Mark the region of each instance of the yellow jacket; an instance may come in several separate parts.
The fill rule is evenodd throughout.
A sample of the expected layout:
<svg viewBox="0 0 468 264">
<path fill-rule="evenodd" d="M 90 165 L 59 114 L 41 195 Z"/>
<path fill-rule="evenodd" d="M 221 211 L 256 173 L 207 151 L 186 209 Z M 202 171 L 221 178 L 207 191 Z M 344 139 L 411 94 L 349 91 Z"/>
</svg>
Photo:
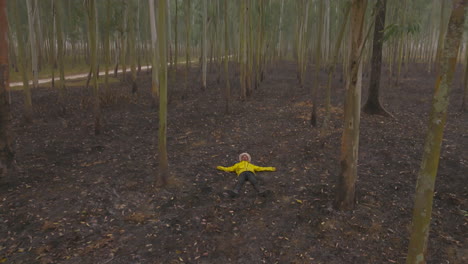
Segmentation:
<svg viewBox="0 0 468 264">
<path fill-rule="evenodd" d="M 257 166 L 248 162 L 249 161 L 239 161 L 241 162 L 237 163 L 230 167 L 217 166 L 217 169 L 220 170 L 228 172 L 236 172 L 237 175 L 239 175 L 243 172 L 248 171 L 255 173 L 257 171 L 276 171 L 276 167 L 263 167 Z"/>
</svg>

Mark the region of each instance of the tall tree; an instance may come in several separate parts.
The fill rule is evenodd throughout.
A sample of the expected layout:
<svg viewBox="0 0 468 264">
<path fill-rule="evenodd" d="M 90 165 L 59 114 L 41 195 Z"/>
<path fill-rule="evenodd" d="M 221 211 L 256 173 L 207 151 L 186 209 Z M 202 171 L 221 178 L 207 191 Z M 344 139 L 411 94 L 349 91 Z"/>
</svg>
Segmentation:
<svg viewBox="0 0 468 264">
<path fill-rule="evenodd" d="M 346 27 L 348 23 L 351 4 L 347 3 L 345 9 L 342 23 L 341 24 L 337 39 L 336 40 L 332 56 L 327 72 L 328 74 L 328 78 L 326 90 L 325 107 L 325 113 L 321 130 L 321 134 L 325 136 L 325 132 L 328 128 L 328 122 L 330 118 L 331 112 L 330 114 L 331 102 L 331 89 L 332 77 L 336 67 L 336 63 L 341 45 L 344 35 Z"/>
<path fill-rule="evenodd" d="M 350 34 L 349 39 L 350 43 L 349 48 L 350 60 L 348 64 L 348 71 L 346 79 L 346 91 L 344 109 L 344 123 L 341 141 L 340 170 L 337 182 L 334 207 L 341 210 L 350 210 L 354 208 L 355 202 L 355 185 L 357 177 L 357 168 L 359 141 L 360 115 L 362 68 L 361 54 L 364 47 L 363 26 L 365 19 L 365 13 L 367 5 L 367 0 L 353 0 L 351 8 Z"/>
<path fill-rule="evenodd" d="M 33 78 L 33 87 L 36 88 L 38 87 L 38 70 L 39 72 L 38 65 L 37 42 L 36 38 L 34 22 L 35 18 L 36 11 L 36 7 L 33 2 L 33 0 L 26 0 L 27 7 L 28 13 L 29 37 L 30 46 L 31 50 L 31 63 Z"/>
<path fill-rule="evenodd" d="M 228 1 L 224 0 L 224 31 L 225 35 L 224 40 L 224 46 L 225 50 L 224 55 L 224 66 L 226 83 L 225 92 L 225 112 L 228 113 L 230 112 L 230 97 L 231 95 L 229 77 L 229 70 L 228 66 L 229 58 L 229 48 L 228 35 L 229 37 L 228 30 Z"/>
<path fill-rule="evenodd" d="M 24 100 L 24 117 L 26 122 L 31 122 L 33 117 L 31 91 L 30 89 L 28 76 L 26 55 L 24 44 L 25 43 L 22 32 L 21 27 L 20 20 L 19 11 L 17 7 L 17 1 L 13 1 L 9 3 L 11 3 L 14 15 L 15 21 L 16 33 L 18 41 L 18 60 L 23 84 Z"/>
<path fill-rule="evenodd" d="M 188 76 L 190 64 L 190 48 L 191 26 L 190 22 L 191 18 L 191 0 L 186 0 L 186 12 L 185 17 L 186 37 L 186 46 L 185 50 L 186 54 L 185 77 L 185 84 L 186 92 L 188 89 Z"/>
<path fill-rule="evenodd" d="M 9 71 L 8 48 L 8 33 L 7 8 L 6 6 L 7 0 L 0 0 L 0 176 L 7 174 L 7 168 L 11 166 L 14 156 L 12 146 L 12 134 L 10 129 L 11 123 L 10 106 L 8 102 L 7 93 L 9 86 Z"/>
<path fill-rule="evenodd" d="M 202 90 L 206 89 L 207 59 L 207 19 L 208 21 L 207 12 L 207 0 L 202 0 L 203 4 L 203 8 L 202 25 L 203 28 L 202 45 Z"/>
<path fill-rule="evenodd" d="M 467 111 L 468 113 L 468 45 L 465 52 L 465 66 L 464 85 L 464 93 L 462 103 L 462 111 L 466 113 Z"/>
<path fill-rule="evenodd" d="M 369 114 L 375 114 L 388 116 L 389 115 L 382 105 L 380 101 L 379 90 L 380 92 L 380 82 L 382 59 L 382 52 L 384 32 L 386 11 L 386 6 L 387 0 L 378 0 L 376 4 L 376 11 L 374 33 L 372 54 L 371 65 L 371 72 L 369 88 L 369 92 L 367 101 L 363 108 L 363 111 Z"/>
<path fill-rule="evenodd" d="M 160 92 L 159 124 L 158 145 L 159 169 L 156 185 L 164 186 L 168 183 L 169 177 L 169 171 L 167 149 L 167 38 L 167 2 L 163 0 L 158 2 L 158 33 L 159 59 L 160 63 L 159 68 Z"/>
<path fill-rule="evenodd" d="M 137 77 L 136 60 L 136 51 L 135 47 L 136 35 L 135 31 L 136 19 L 136 10 L 135 5 L 133 1 L 129 1 L 128 4 L 128 31 L 129 31 L 128 44 L 130 63 L 131 75 L 132 89 L 132 93 L 136 93 L 138 89 L 138 87 L 136 81 Z"/>
<path fill-rule="evenodd" d="M 426 255 L 429 231 L 430 227 L 435 181 L 437 173 L 439 161 L 444 128 L 446 123 L 447 115 L 447 110 L 449 103 L 449 91 L 451 87 L 456 66 L 458 53 L 463 33 L 463 28 L 465 17 L 465 9 L 468 5 L 468 0 L 456 0 L 453 4 L 454 8 L 450 17 L 447 34 L 446 34 L 442 53 L 439 62 L 439 73 L 436 81 L 429 120 L 427 136 L 425 142 L 422 160 L 418 175 L 413 212 L 412 229 L 406 264 L 419 264 L 426 263 Z"/>
<path fill-rule="evenodd" d="M 111 5 L 110 0 L 106 0 L 106 14 L 105 29 L 103 33 L 104 35 L 104 55 L 105 75 L 105 79 L 104 84 L 107 97 L 108 96 L 110 95 L 109 80 L 109 76 L 110 56 L 111 56 L 110 51 L 110 35 L 111 9 Z"/>
<path fill-rule="evenodd" d="M 152 59 L 152 84 L 151 88 L 153 100 L 152 106 L 155 107 L 159 94 L 159 77 L 158 79 L 159 69 L 158 53 L 157 44 L 157 33 L 156 28 L 155 13 L 154 0 L 148 0 L 149 2 L 150 23 L 151 33 L 151 37 Z"/>
<path fill-rule="evenodd" d="M 86 5 L 88 17 L 88 27 L 89 39 L 90 55 L 90 59 L 91 71 L 93 75 L 93 103 L 94 123 L 95 135 L 99 135 L 101 132 L 101 119 L 100 102 L 98 80 L 98 60 L 97 51 L 98 47 L 97 38 L 97 10 L 95 0 L 86 0 Z"/>
<path fill-rule="evenodd" d="M 62 20 L 63 15 L 62 4 L 62 0 L 55 0 L 55 21 L 54 19 L 56 33 L 57 37 L 57 59 L 59 70 L 59 76 L 60 78 L 58 90 L 59 90 L 59 103 L 63 108 L 65 104 L 64 100 L 65 94 L 65 86 L 64 51 L 64 43 L 63 39 Z"/>
<path fill-rule="evenodd" d="M 321 61 L 322 39 L 325 13 L 324 10 L 324 0 L 319 0 L 319 14 L 317 26 L 316 48 L 315 59 L 316 59 L 315 72 L 315 82 L 312 86 L 312 106 L 311 121 L 311 125 L 315 127 L 317 124 L 317 94 L 320 87 L 320 82 L 319 77 L 321 65 Z"/>
</svg>

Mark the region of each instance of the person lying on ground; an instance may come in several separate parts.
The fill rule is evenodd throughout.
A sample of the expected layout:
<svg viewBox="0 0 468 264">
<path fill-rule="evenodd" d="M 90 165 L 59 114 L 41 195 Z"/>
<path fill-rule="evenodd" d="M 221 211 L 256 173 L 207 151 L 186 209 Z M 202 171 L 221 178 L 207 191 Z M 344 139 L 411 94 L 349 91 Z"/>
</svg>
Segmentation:
<svg viewBox="0 0 468 264">
<path fill-rule="evenodd" d="M 244 152 L 239 155 L 239 162 L 230 167 L 217 166 L 216 169 L 227 172 L 235 172 L 238 176 L 238 180 L 233 190 L 228 192 L 230 196 L 234 197 L 238 195 L 242 187 L 246 181 L 250 182 L 257 193 L 264 196 L 271 191 L 261 191 L 257 180 L 255 176 L 255 172 L 264 171 L 276 171 L 276 167 L 263 167 L 257 166 L 251 163 L 251 157 L 248 153 Z"/>
</svg>

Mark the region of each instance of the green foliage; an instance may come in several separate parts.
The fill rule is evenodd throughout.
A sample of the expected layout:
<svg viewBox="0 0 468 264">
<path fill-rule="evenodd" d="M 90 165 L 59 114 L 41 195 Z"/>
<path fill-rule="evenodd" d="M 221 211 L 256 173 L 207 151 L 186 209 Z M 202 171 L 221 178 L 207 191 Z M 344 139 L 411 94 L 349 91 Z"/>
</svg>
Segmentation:
<svg viewBox="0 0 468 264">
<path fill-rule="evenodd" d="M 384 35 L 383 40 L 384 42 L 394 38 L 398 38 L 404 35 L 416 35 L 420 33 L 421 31 L 421 25 L 417 22 L 413 23 L 409 23 L 405 25 L 401 25 L 396 23 L 386 26 L 384 30 Z"/>
</svg>

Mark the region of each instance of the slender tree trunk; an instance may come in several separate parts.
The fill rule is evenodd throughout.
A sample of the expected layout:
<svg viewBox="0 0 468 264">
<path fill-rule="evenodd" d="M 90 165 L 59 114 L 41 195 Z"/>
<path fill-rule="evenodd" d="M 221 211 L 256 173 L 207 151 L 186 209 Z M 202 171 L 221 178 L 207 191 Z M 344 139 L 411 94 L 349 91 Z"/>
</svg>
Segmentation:
<svg viewBox="0 0 468 264">
<path fill-rule="evenodd" d="M 55 23 L 57 38 L 57 59 L 59 71 L 59 79 L 60 77 L 58 89 L 59 93 L 59 103 L 63 108 L 65 105 L 64 99 L 65 95 L 65 85 L 64 52 L 64 43 L 63 39 L 62 20 L 63 15 L 62 4 L 62 0 L 55 0 L 56 12 Z"/>
<path fill-rule="evenodd" d="M 54 89 L 55 87 L 55 77 L 56 59 L 55 48 L 56 44 L 55 43 L 56 29 L 55 22 L 54 22 L 56 18 L 56 7 L 55 0 L 51 0 L 52 14 L 52 20 L 53 22 L 51 28 L 52 28 L 52 32 L 50 35 L 50 56 L 49 61 L 50 59 L 51 75 L 51 88 Z"/>
<path fill-rule="evenodd" d="M 316 55 L 315 76 L 315 82 L 312 89 L 312 103 L 311 124 L 312 126 L 316 127 L 317 123 L 317 94 L 320 87 L 320 82 L 319 77 L 321 65 L 321 56 L 323 28 L 324 14 L 324 0 L 319 0 L 319 23 L 317 23 L 317 28 L 318 26 L 317 33 L 316 52 L 315 57 Z"/>
<path fill-rule="evenodd" d="M 247 14 L 247 9 L 245 0 L 241 0 L 240 9 L 240 21 L 239 28 L 240 26 L 239 33 L 240 36 L 239 40 L 239 44 L 240 66 L 240 78 L 241 94 L 240 96 L 242 100 L 246 99 L 247 95 L 247 86 L 246 88 L 247 80 L 246 76 L 247 72 L 247 24 L 246 20 Z"/>
<path fill-rule="evenodd" d="M 9 71 L 8 48 L 8 32 L 7 9 L 7 0 L 0 0 L 0 176 L 6 175 L 8 169 L 13 163 L 14 155 L 12 145 L 11 120 L 10 107 L 8 101 L 7 92 L 9 88 Z"/>
<path fill-rule="evenodd" d="M 336 63 L 341 45 L 344 35 L 346 27 L 348 23 L 351 4 L 347 3 L 343 19 L 338 36 L 334 48 L 332 57 L 328 71 L 328 78 L 326 90 L 325 107 L 325 114 L 322 126 L 321 134 L 324 135 L 326 130 L 328 129 L 328 122 L 330 118 L 331 98 L 331 89 L 332 77 L 336 67 Z"/>
<path fill-rule="evenodd" d="M 280 60 L 282 55 L 281 51 L 282 33 L 282 26 L 283 28 L 282 22 L 283 14 L 284 4 L 284 0 L 281 0 L 281 5 L 279 21 L 278 30 L 279 31 L 278 36 L 278 57 Z"/>
<path fill-rule="evenodd" d="M 23 83 L 24 101 L 24 117 L 26 122 L 31 122 L 33 117 L 32 106 L 32 102 L 31 93 L 27 71 L 26 54 L 24 45 L 25 41 L 24 41 L 18 12 L 17 3 L 16 1 L 11 1 L 13 11 L 15 19 L 16 32 L 18 39 L 18 60 Z"/>
<path fill-rule="evenodd" d="M 468 47 L 467 45 L 465 52 L 465 66 L 464 85 L 464 92 L 462 104 L 462 108 L 461 106 L 462 112 L 468 113 Z"/>
<path fill-rule="evenodd" d="M 98 61 L 97 50 L 98 46 L 97 39 L 97 9 L 95 4 L 95 0 L 86 0 L 86 5 L 88 13 L 88 27 L 89 35 L 90 59 L 91 70 L 93 77 L 93 110 L 95 122 L 94 123 L 95 135 L 99 135 L 101 132 L 101 122 L 100 103 L 98 81 L 98 66 L 97 68 Z"/>
<path fill-rule="evenodd" d="M 362 69 L 362 64 L 361 55 L 363 47 L 363 29 L 367 0 L 354 0 L 351 7 L 350 50 L 350 58 L 348 74 L 346 81 L 346 92 L 344 110 L 344 125 L 341 142 L 341 147 L 340 166 L 341 168 L 337 183 L 334 207 L 340 210 L 350 210 L 354 208 L 355 202 L 355 185 L 357 177 L 357 168 L 359 141 L 360 115 L 360 108 Z"/>
<path fill-rule="evenodd" d="M 464 0 L 456 0 L 454 3 L 454 8 L 451 15 L 443 49 L 439 62 L 439 73 L 436 81 L 428 127 L 428 132 L 425 143 L 421 165 L 418 175 L 413 212 L 411 237 L 408 251 L 407 264 L 421 264 L 426 263 L 426 255 L 431 218 L 435 183 L 440 156 L 441 146 L 443 138 L 443 133 L 447 117 L 447 110 L 449 103 L 449 90 L 452 85 L 453 77 L 456 68 L 458 52 L 463 33 L 463 28 L 465 17 L 465 9 L 468 5 L 468 1 Z"/>
<path fill-rule="evenodd" d="M 204 90 L 206 89 L 206 84 L 207 64 L 207 18 L 208 20 L 207 13 L 207 0 L 203 0 L 203 26 L 202 47 L 202 85 L 201 89 Z"/>
<path fill-rule="evenodd" d="M 171 8 L 170 6 L 171 2 L 170 0 L 166 0 L 167 2 L 167 27 L 169 30 L 168 29 L 166 33 L 167 45 L 167 49 L 168 53 L 167 54 L 169 62 L 171 69 L 173 66 L 173 56 L 172 45 L 171 26 L 171 21 L 170 12 Z"/>
<path fill-rule="evenodd" d="M 379 115 L 390 116 L 381 104 L 379 95 L 382 58 L 383 36 L 385 24 L 386 6 L 387 0 L 377 0 L 377 13 L 375 17 L 375 21 L 374 34 L 372 54 L 370 83 L 369 86 L 369 92 L 367 101 L 363 108 L 363 111 L 369 114 L 377 114 Z"/>
<path fill-rule="evenodd" d="M 32 0 L 28 0 L 26 1 L 28 13 L 29 36 L 29 40 L 31 49 L 31 60 L 32 64 L 33 82 L 33 88 L 37 88 L 38 86 L 38 60 L 36 40 L 34 22 L 34 18 L 35 8 L 33 4 Z"/>
<path fill-rule="evenodd" d="M 126 57 L 127 49 L 126 45 L 127 41 L 126 42 L 127 36 L 127 29 L 128 29 L 127 25 L 127 21 L 128 3 L 123 1 L 122 2 L 123 7 L 124 5 L 123 17 L 121 27 L 121 47 L 120 59 L 122 67 L 122 80 L 123 84 L 126 80 L 126 66 L 127 68 L 126 62 L 127 64 Z"/>
<path fill-rule="evenodd" d="M 153 107 L 155 107 L 156 106 L 159 95 L 159 80 L 158 76 L 159 72 L 159 68 L 157 40 L 157 33 L 156 28 L 154 0 L 148 0 L 149 2 L 150 23 L 151 33 L 151 37 L 152 59 L 152 88 L 151 88 L 153 100 Z"/>
<path fill-rule="evenodd" d="M 167 2 L 163 0 L 159 1 L 158 10 L 158 26 L 160 67 L 159 68 L 160 92 L 159 128 L 158 143 L 159 168 L 156 186 L 163 186 L 167 185 L 169 178 L 169 173 L 167 149 L 167 145 L 166 141 L 167 135 L 167 46 L 167 41 L 166 37 L 167 33 Z"/>
<path fill-rule="evenodd" d="M 110 0 L 106 0 L 106 16 L 104 36 L 104 49 L 105 79 L 104 81 L 106 96 L 110 96 L 109 78 L 110 56 L 110 31 L 111 9 L 111 5 Z"/>
<path fill-rule="evenodd" d="M 174 75 L 177 74 L 177 69 L 178 55 L 179 57 L 178 50 L 179 50 L 178 47 L 178 6 L 177 2 L 179 1 L 175 1 L 174 6 L 175 4 L 175 24 L 174 22 L 175 31 L 174 35 L 175 39 L 175 43 L 174 47 L 175 51 L 175 55 L 174 64 L 175 62 L 174 69 Z"/>
<path fill-rule="evenodd" d="M 137 92 L 138 88 L 136 81 L 137 77 L 136 53 L 135 42 L 136 35 L 135 32 L 135 17 L 136 19 L 135 13 L 135 9 L 134 2 L 129 2 L 128 5 L 129 12 L 128 21 L 129 33 L 128 44 L 130 63 L 131 72 L 132 90 L 133 95 Z"/>
<path fill-rule="evenodd" d="M 229 77 L 229 71 L 228 67 L 229 57 L 229 50 L 228 45 L 229 47 L 228 36 L 229 36 L 228 31 L 228 11 L 227 13 L 228 5 L 228 1 L 224 0 L 224 32 L 225 30 L 224 46 L 225 50 L 224 54 L 224 66 L 226 83 L 225 92 L 225 112 L 228 114 L 230 111 L 230 99 L 231 95 Z"/>
<path fill-rule="evenodd" d="M 186 0 L 186 15 L 185 19 L 186 33 L 186 46 L 185 50 L 186 54 L 185 76 L 185 84 L 186 92 L 188 89 L 188 76 L 190 64 L 190 28 L 191 30 L 190 19 L 191 15 L 190 14 L 191 4 L 191 0 Z"/>
</svg>

